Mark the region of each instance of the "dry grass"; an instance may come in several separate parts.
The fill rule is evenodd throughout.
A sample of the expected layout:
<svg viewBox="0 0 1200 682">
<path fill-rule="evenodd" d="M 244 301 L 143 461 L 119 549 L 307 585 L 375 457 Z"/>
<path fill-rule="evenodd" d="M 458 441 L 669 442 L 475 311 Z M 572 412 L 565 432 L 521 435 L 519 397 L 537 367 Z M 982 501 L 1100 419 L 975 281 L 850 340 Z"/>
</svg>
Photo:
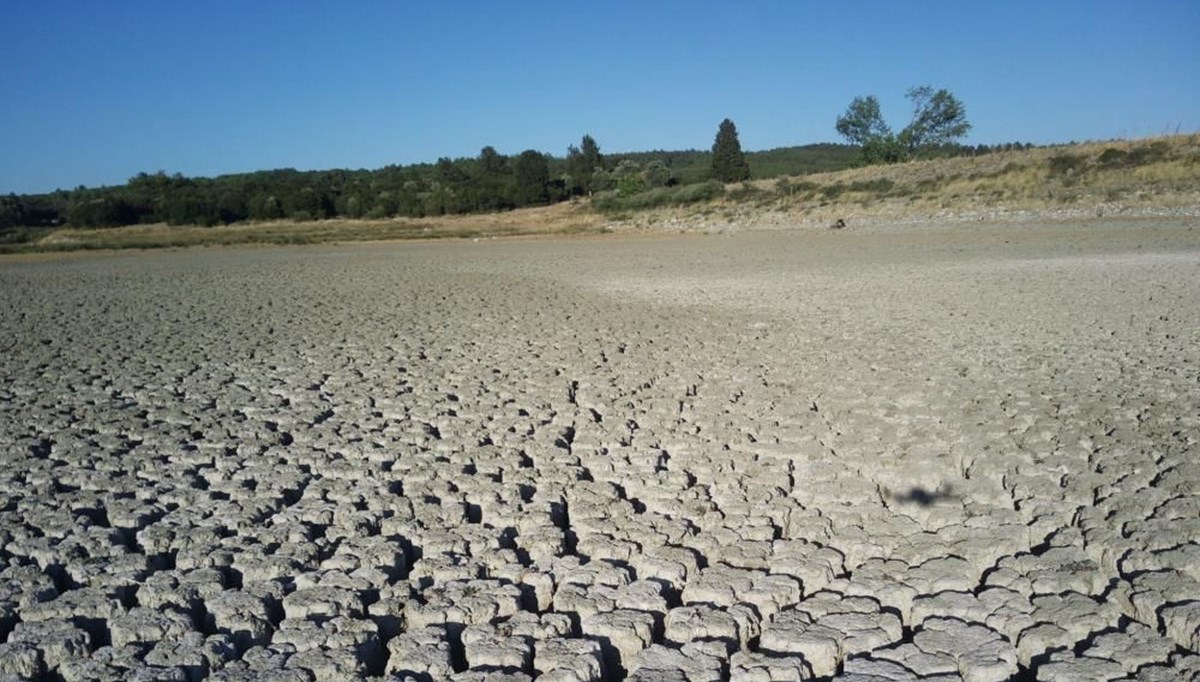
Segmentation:
<svg viewBox="0 0 1200 682">
<path fill-rule="evenodd" d="M 424 219 L 398 219 L 378 221 L 356 220 L 336 220 L 305 222 L 288 221 L 242 224 L 216 227 L 149 225 L 102 229 L 55 229 L 33 242 L 5 245 L 9 253 L 120 249 L 138 249 L 259 244 L 308 244 L 365 241 L 460 238 L 485 238 L 545 234 L 562 235 L 604 232 L 604 221 L 577 202 L 552 206 L 483 215 L 450 216 Z"/>
<path fill-rule="evenodd" d="M 828 224 L 839 218 L 885 220 L 1013 212 L 1047 212 L 1062 209 L 1083 209 L 1105 214 L 1126 209 L 1200 209 L 1200 134 L 1145 139 L 1082 143 L 958 158 L 926 160 L 726 186 L 724 199 L 704 205 L 644 212 L 630 217 L 623 224 L 632 227 L 714 228 L 724 224 Z"/>
<path fill-rule="evenodd" d="M 1033 210 L 1080 206 L 1100 208 L 1200 206 L 1200 135 L 1193 134 L 1131 141 L 1094 142 L 960 158 L 918 161 L 888 166 L 874 166 L 794 179 L 803 189 L 777 198 L 775 209 L 788 212 L 844 215 L 850 212 L 882 215 L 988 209 Z M 762 190 L 771 189 L 771 182 L 761 181 L 755 184 Z"/>
</svg>

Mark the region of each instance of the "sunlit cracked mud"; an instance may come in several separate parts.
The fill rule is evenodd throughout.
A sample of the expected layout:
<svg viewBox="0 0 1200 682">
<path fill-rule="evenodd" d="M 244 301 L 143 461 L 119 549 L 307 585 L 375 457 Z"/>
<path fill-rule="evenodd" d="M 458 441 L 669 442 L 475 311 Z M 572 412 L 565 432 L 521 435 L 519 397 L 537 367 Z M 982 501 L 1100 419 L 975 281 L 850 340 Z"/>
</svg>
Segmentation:
<svg viewBox="0 0 1200 682">
<path fill-rule="evenodd" d="M 89 680 L 809 680 L 1174 680 L 1200 677 L 1200 227 L 1178 220 L 1087 224 L 942 226 L 640 238 L 197 250 L 0 263 L 0 679 Z"/>
</svg>

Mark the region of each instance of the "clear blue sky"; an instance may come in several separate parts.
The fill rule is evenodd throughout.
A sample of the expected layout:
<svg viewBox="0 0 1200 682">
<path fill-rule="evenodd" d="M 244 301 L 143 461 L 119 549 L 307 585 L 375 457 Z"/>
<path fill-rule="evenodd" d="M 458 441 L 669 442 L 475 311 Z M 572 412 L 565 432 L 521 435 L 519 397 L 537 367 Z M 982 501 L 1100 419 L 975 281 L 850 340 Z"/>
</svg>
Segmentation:
<svg viewBox="0 0 1200 682">
<path fill-rule="evenodd" d="M 477 154 L 485 144 L 512 155 L 530 147 L 558 155 L 589 132 L 607 152 L 710 147 L 720 119 L 732 117 L 747 150 L 838 140 L 833 123 L 855 95 L 876 94 L 893 126 L 903 126 L 909 114 L 905 89 L 919 83 L 948 88 L 965 103 L 973 127 L 968 143 L 1027 141 L 1042 143 L 1200 131 L 1200 3 L 1195 0 L 870 1 L 500 1 L 142 0 L 4 0 L 0 52 L 0 193 L 119 184 L 141 171 L 208 175 L 275 168 L 370 168 Z"/>
</svg>

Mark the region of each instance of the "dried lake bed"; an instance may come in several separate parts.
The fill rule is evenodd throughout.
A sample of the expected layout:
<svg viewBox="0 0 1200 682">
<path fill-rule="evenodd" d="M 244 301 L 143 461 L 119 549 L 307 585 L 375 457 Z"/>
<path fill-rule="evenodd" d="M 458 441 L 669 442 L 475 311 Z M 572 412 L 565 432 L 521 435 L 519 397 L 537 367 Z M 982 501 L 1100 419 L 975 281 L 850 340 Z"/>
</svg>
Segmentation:
<svg viewBox="0 0 1200 682">
<path fill-rule="evenodd" d="M 0 260 L 0 680 L 682 680 L 1174 680 L 1200 677 L 1200 225 L 1194 218 L 1034 224 L 957 224 L 821 231 L 196 250 Z"/>
</svg>

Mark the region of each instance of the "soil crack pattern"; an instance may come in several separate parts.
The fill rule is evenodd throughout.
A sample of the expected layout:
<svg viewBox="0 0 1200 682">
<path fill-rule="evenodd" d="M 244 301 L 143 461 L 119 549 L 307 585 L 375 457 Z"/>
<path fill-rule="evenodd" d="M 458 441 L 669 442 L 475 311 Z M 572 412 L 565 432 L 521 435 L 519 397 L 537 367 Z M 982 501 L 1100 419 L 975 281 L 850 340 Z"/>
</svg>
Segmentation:
<svg viewBox="0 0 1200 682">
<path fill-rule="evenodd" d="M 1037 224 L 967 224 L 652 237 L 197 250 L 0 262 L 0 601 L 0 680 L 88 680 L 589 682 L 1139 680 L 1200 680 L 1200 229 L 1183 219 Z"/>
</svg>

